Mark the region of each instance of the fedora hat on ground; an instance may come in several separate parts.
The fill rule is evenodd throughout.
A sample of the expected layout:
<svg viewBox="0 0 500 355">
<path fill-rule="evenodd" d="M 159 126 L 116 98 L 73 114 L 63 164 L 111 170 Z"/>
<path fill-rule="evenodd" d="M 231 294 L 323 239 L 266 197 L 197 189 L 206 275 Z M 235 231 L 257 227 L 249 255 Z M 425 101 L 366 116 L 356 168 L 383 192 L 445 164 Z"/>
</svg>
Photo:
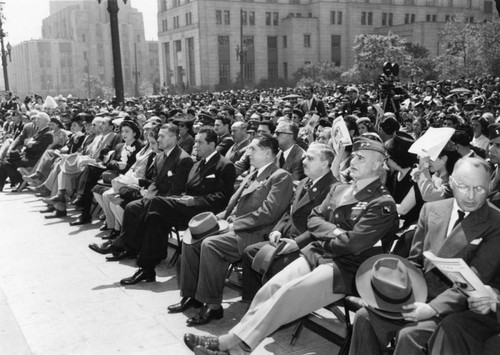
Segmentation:
<svg viewBox="0 0 500 355">
<path fill-rule="evenodd" d="M 229 229 L 229 225 L 227 221 L 223 220 L 218 221 L 215 215 L 211 212 L 204 212 L 195 216 L 190 220 L 188 224 L 188 229 L 184 232 L 183 239 L 184 244 L 193 244 L 197 243 L 201 241 L 206 237 L 227 232 Z"/>
<path fill-rule="evenodd" d="M 356 275 L 356 287 L 360 296 L 367 304 L 370 309 L 376 313 L 386 318 L 401 319 L 404 311 L 403 306 L 417 302 L 425 302 L 427 297 L 427 286 L 425 280 L 421 271 L 417 269 L 414 265 L 405 259 L 395 255 L 387 254 L 381 254 L 372 257 L 365 261 L 359 268 Z"/>
</svg>

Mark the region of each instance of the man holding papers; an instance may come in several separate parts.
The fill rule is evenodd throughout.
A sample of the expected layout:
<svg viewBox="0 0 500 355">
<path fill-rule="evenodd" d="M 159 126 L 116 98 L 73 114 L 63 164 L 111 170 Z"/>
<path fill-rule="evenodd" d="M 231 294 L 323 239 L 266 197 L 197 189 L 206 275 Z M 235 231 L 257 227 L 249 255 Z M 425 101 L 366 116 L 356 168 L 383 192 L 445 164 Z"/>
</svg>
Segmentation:
<svg viewBox="0 0 500 355">
<path fill-rule="evenodd" d="M 488 164 L 482 159 L 467 157 L 458 161 L 450 180 L 455 198 L 427 203 L 422 209 L 408 259 L 421 268 L 427 284 L 429 297 L 427 303 L 417 302 L 405 306 L 407 312 L 401 314 L 398 319 L 388 319 L 379 309 L 377 313 L 364 309 L 358 310 L 354 323 L 350 354 L 382 354 L 391 340 L 396 337 L 396 344 L 394 354 L 425 354 L 428 341 L 442 318 L 451 313 L 465 311 L 467 307 L 467 297 L 446 278 L 434 265 L 424 258 L 423 251 L 430 251 L 440 258 L 462 258 L 478 275 L 484 284 L 491 284 L 500 265 L 500 211 L 487 202 L 491 170 Z"/>
</svg>

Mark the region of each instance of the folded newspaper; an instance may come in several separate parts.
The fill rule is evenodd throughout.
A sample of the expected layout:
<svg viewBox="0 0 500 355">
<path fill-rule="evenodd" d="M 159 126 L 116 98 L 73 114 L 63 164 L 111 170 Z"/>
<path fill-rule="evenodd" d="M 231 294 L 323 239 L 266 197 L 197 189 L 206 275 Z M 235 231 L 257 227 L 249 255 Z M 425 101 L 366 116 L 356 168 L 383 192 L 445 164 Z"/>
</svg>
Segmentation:
<svg viewBox="0 0 500 355">
<path fill-rule="evenodd" d="M 467 265 L 463 259 L 459 258 L 444 258 L 438 257 L 429 251 L 426 251 L 422 254 L 439 269 L 444 275 L 448 277 L 459 290 L 469 297 L 493 297 L 496 299 L 496 294 L 485 286 L 473 270 Z"/>
</svg>

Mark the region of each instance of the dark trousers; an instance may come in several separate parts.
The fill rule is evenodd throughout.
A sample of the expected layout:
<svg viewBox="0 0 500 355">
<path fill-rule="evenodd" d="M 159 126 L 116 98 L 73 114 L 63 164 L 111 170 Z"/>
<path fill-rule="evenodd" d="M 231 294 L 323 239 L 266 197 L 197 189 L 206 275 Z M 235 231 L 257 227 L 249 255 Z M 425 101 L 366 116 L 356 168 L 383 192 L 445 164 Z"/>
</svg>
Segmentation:
<svg viewBox="0 0 500 355">
<path fill-rule="evenodd" d="M 95 186 L 105 170 L 97 167 L 91 166 L 86 167 L 87 173 L 83 192 L 82 197 L 82 208 L 83 206 L 82 215 L 83 218 L 91 218 L 91 212 L 93 197 L 92 188 Z"/>
<path fill-rule="evenodd" d="M 362 307 L 356 314 L 353 326 L 353 331 L 349 355 L 364 355 L 368 354 L 373 355 L 384 354 L 388 344 L 392 339 L 396 338 L 396 346 L 394 351 L 394 355 L 427 355 L 427 343 L 437 326 L 438 319 L 434 318 L 429 320 L 416 323 L 412 323 L 401 320 L 393 320 L 382 317 Z"/>
<path fill-rule="evenodd" d="M 495 350 L 489 354 L 497 354 L 500 350 L 497 343 L 500 339 L 500 335 L 494 336 L 500 333 L 500 324 L 497 320 L 495 314 L 491 313 L 484 315 L 477 314 L 470 311 L 466 311 L 460 313 L 450 314 L 443 319 L 429 341 L 429 355 L 444 355 L 449 354 L 466 355 L 485 354 L 485 348 L 491 348 Z M 496 348 L 486 343 L 496 341 Z"/>
<path fill-rule="evenodd" d="M 299 251 L 286 255 L 276 256 L 274 260 L 265 275 L 263 275 L 252 269 L 252 264 L 256 254 L 265 245 L 269 244 L 269 242 L 260 242 L 249 246 L 245 249 L 242 260 L 243 272 L 242 299 L 245 301 L 252 301 L 255 295 L 265 282 L 271 278 L 300 256 Z"/>
<path fill-rule="evenodd" d="M 167 257 L 167 250 L 168 234 L 174 225 L 181 229 L 185 229 L 190 219 L 194 216 L 201 212 L 209 210 L 207 207 L 202 207 L 188 206 L 183 203 L 168 197 L 155 197 L 148 202 L 147 211 L 142 218 L 138 220 L 137 232 L 133 233 L 126 232 L 125 236 L 125 247 L 138 252 L 137 266 L 145 268 L 153 268 Z M 127 229 L 124 221 L 123 228 Z"/>
<path fill-rule="evenodd" d="M 138 199 L 140 200 L 131 201 L 125 206 L 121 232 L 119 236 L 113 240 L 113 245 L 116 247 L 121 248 L 125 247 L 125 241 L 130 240 L 129 244 L 127 248 L 134 252 L 138 252 L 141 246 L 136 243 L 140 241 L 140 236 L 138 236 L 142 231 L 144 221 L 151 199 Z"/>
<path fill-rule="evenodd" d="M 16 161 L 8 161 L 1 163 L 0 168 L 0 188 L 2 188 L 6 181 L 7 177 L 9 177 L 11 184 L 17 184 L 22 182 L 22 177 L 21 173 L 16 168 L 23 167 L 33 167 L 36 163 L 36 161 L 23 159 Z"/>
</svg>

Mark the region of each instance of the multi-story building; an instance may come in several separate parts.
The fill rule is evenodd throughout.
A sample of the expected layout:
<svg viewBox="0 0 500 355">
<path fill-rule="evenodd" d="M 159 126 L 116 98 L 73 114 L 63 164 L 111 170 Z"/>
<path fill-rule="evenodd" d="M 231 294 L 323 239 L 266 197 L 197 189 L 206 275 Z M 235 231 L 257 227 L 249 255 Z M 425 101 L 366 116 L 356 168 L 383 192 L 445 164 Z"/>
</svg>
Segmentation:
<svg viewBox="0 0 500 355">
<path fill-rule="evenodd" d="M 245 84 L 250 86 L 264 79 L 288 78 L 307 62 L 330 61 L 349 68 L 354 62 L 352 48 L 355 36 L 372 33 L 386 34 L 390 31 L 401 35 L 409 41 L 426 46 L 433 55 L 438 54 L 437 39 L 439 31 L 449 17 L 461 12 L 472 21 L 480 21 L 493 15 L 493 1 L 475 0 L 252 0 L 158 0 L 158 32 L 160 45 L 161 81 L 167 85 L 212 86 L 238 81 L 242 71 Z"/>
<path fill-rule="evenodd" d="M 12 91 L 24 95 L 36 94 L 45 95 L 69 94 L 87 97 L 90 93 L 87 77 L 94 77 L 108 87 L 113 89 L 114 75 L 109 14 L 105 3 L 100 4 L 96 1 L 50 1 L 50 17 L 44 18 L 42 26 L 42 39 L 26 41 L 14 46 L 12 50 L 12 61 L 9 65 Z M 120 3 L 118 15 L 123 78 L 126 97 L 135 95 L 136 71 L 141 94 L 152 93 L 153 86 L 159 87 L 159 64 L 158 41 L 145 41 L 143 15 L 129 4 Z"/>
</svg>

